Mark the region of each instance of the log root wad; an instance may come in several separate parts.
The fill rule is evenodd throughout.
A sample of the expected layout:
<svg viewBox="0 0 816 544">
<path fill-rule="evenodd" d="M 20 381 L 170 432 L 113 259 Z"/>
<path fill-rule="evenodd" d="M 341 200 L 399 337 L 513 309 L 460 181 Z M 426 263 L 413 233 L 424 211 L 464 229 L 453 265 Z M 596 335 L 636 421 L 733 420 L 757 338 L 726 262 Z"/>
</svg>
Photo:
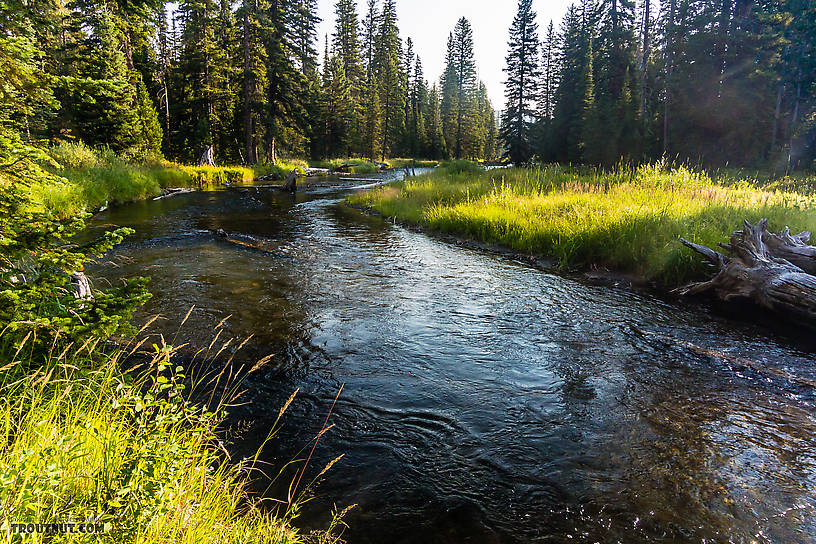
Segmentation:
<svg viewBox="0 0 816 544">
<path fill-rule="evenodd" d="M 707 263 L 717 269 L 717 273 L 709 281 L 694 283 L 677 290 L 680 295 L 692 295 L 711 291 L 722 300 L 749 299 L 766 309 L 793 317 L 802 318 L 816 322 L 816 248 L 807 244 L 811 234 L 807 232 L 792 236 L 788 228 L 776 234 L 769 232 L 767 218 L 754 225 L 745 220 L 743 228 L 733 233 L 728 244 L 720 244 L 727 254 L 688 241 L 680 237 L 680 242 L 705 257 Z"/>
</svg>

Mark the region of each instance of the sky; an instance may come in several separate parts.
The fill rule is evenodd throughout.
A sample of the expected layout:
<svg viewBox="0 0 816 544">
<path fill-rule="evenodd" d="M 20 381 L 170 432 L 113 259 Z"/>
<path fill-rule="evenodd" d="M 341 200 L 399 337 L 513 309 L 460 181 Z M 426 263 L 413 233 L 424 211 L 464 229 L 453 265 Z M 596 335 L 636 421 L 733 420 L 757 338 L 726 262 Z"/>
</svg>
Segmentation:
<svg viewBox="0 0 816 544">
<path fill-rule="evenodd" d="M 504 102 L 503 70 L 507 49 L 508 31 L 517 10 L 517 0 L 396 0 L 399 28 L 402 39 L 412 38 L 415 52 L 421 57 L 425 77 L 431 84 L 438 81 L 443 71 L 447 40 L 458 19 L 464 16 L 470 21 L 474 36 L 474 54 L 479 77 L 486 85 L 490 99 L 495 109 L 502 109 Z M 533 0 L 539 26 L 539 39 L 543 38 L 546 28 L 552 19 L 557 30 L 566 9 L 576 0 Z M 331 40 L 335 22 L 334 9 L 335 0 L 318 0 L 318 13 L 322 20 L 319 29 L 319 52 L 323 55 L 325 35 Z M 359 21 L 364 21 L 366 11 L 365 0 L 357 0 Z"/>
</svg>

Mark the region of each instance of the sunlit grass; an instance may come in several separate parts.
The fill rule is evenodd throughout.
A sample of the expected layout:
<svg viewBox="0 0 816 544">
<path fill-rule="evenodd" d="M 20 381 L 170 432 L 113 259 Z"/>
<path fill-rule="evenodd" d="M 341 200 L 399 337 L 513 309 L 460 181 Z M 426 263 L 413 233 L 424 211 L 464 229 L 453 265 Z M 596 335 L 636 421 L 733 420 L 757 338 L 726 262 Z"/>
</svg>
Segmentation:
<svg viewBox="0 0 816 544">
<path fill-rule="evenodd" d="M 523 252 L 554 257 L 565 266 L 601 265 L 668 284 L 676 284 L 701 274 L 704 270 L 697 257 L 677 243 L 678 235 L 712 247 L 725 240 L 746 219 L 754 221 L 767 216 L 773 228 L 782 229 L 785 225 L 796 231 L 816 229 L 815 198 L 801 188 L 816 185 L 814 178 L 798 180 L 799 191 L 779 190 L 769 183 L 765 188 L 757 187 L 755 182 L 716 182 L 707 175 L 682 168 L 669 170 L 659 164 L 635 169 L 622 167 L 610 172 L 549 166 L 538 169 L 517 169 L 452 173 L 446 169 L 350 197 L 350 202 L 375 209 L 384 214 L 445 232 L 461 234 Z"/>
<path fill-rule="evenodd" d="M 430 160 L 406 158 L 390 158 L 385 162 L 392 168 L 401 169 L 406 167 L 421 168 L 433 168 L 440 164 L 439 161 L 434 160 Z"/>
<path fill-rule="evenodd" d="M 294 544 L 305 541 L 292 524 L 308 493 L 309 482 L 275 508 L 263 507 L 245 491 L 253 459 L 229 462 L 217 440 L 217 427 L 223 418 L 224 397 L 218 397 L 208 410 L 188 399 L 184 370 L 172 363 L 174 350 L 166 346 L 154 346 L 154 356 L 141 367 L 125 373 L 120 368 L 124 352 L 102 353 L 94 343 L 54 350 L 45 360 L 25 358 L 25 342 L 21 348 L 3 355 L 0 370 L 0 502 L 4 509 L 0 532 L 5 541 L 13 541 L 10 523 L 60 523 L 68 521 L 88 521 L 107 524 L 108 533 L 86 537 L 87 541 L 149 543 L 173 542 L 262 543 Z M 51 536 L 32 535 L 27 542 L 53 541 Z M 336 538 L 325 532 L 322 542 L 337 542 Z M 335 517 L 332 528 L 341 522 Z"/>
</svg>

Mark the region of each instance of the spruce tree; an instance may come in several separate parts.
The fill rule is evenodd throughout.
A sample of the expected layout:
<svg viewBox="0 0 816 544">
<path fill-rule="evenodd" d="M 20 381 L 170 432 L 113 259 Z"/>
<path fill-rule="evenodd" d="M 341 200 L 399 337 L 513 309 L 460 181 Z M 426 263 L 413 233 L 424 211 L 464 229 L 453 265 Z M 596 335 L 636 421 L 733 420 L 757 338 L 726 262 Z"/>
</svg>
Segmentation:
<svg viewBox="0 0 816 544">
<path fill-rule="evenodd" d="M 402 138 L 404 127 L 404 78 L 402 73 L 401 46 L 397 25 L 396 0 L 385 0 L 380 18 L 375 50 L 376 74 L 379 92 L 382 115 L 382 140 L 380 154 L 382 161 L 396 150 Z"/>
<path fill-rule="evenodd" d="M 536 14 L 532 8 L 532 0 L 519 0 L 517 13 L 510 28 L 509 50 L 506 59 L 506 66 L 504 70 L 507 75 L 505 86 L 506 108 L 502 120 L 501 136 L 506 148 L 505 154 L 514 164 L 522 164 L 529 161 L 533 153 L 533 148 L 531 134 L 532 120 L 535 113 L 533 109 L 537 98 L 538 68 L 538 44 Z"/>
<path fill-rule="evenodd" d="M 455 67 L 456 75 L 457 108 L 456 113 L 456 129 L 454 155 L 455 159 L 461 159 L 468 150 L 473 157 L 473 148 L 472 141 L 469 146 L 465 141 L 471 124 L 474 106 L 474 95 L 476 88 L 476 77 L 475 62 L 473 56 L 473 36 L 470 24 L 466 18 L 462 17 L 456 24 L 453 34 L 453 63 Z"/>
<path fill-rule="evenodd" d="M 445 141 L 445 146 L 446 156 L 450 156 L 450 150 L 455 149 L 456 144 L 458 105 L 458 91 L 457 87 L 458 81 L 454 48 L 454 40 L 453 33 L 450 33 L 448 38 L 445 62 L 445 69 L 442 75 L 440 83 L 440 104 L 441 126 Z"/>
</svg>

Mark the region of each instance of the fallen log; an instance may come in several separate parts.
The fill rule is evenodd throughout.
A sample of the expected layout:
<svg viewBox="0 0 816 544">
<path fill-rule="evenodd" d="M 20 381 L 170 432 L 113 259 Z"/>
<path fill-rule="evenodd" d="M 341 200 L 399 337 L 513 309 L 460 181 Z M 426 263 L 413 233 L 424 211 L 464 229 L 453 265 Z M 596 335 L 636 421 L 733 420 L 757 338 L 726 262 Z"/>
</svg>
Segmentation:
<svg viewBox="0 0 816 544">
<path fill-rule="evenodd" d="M 787 260 L 774 256 L 764 241 L 768 221 L 764 220 L 754 225 L 745 220 L 743 229 L 732 234 L 729 244 L 720 244 L 730 255 L 725 255 L 709 248 L 680 238 L 681 243 L 704 256 L 707 262 L 717 270 L 716 275 L 708 281 L 691 284 L 675 291 L 682 295 L 692 295 L 712 291 L 722 300 L 727 302 L 736 299 L 747 299 L 766 309 L 791 317 L 798 317 L 810 322 L 816 321 L 816 276 L 806 273 L 803 269 Z"/>
</svg>

